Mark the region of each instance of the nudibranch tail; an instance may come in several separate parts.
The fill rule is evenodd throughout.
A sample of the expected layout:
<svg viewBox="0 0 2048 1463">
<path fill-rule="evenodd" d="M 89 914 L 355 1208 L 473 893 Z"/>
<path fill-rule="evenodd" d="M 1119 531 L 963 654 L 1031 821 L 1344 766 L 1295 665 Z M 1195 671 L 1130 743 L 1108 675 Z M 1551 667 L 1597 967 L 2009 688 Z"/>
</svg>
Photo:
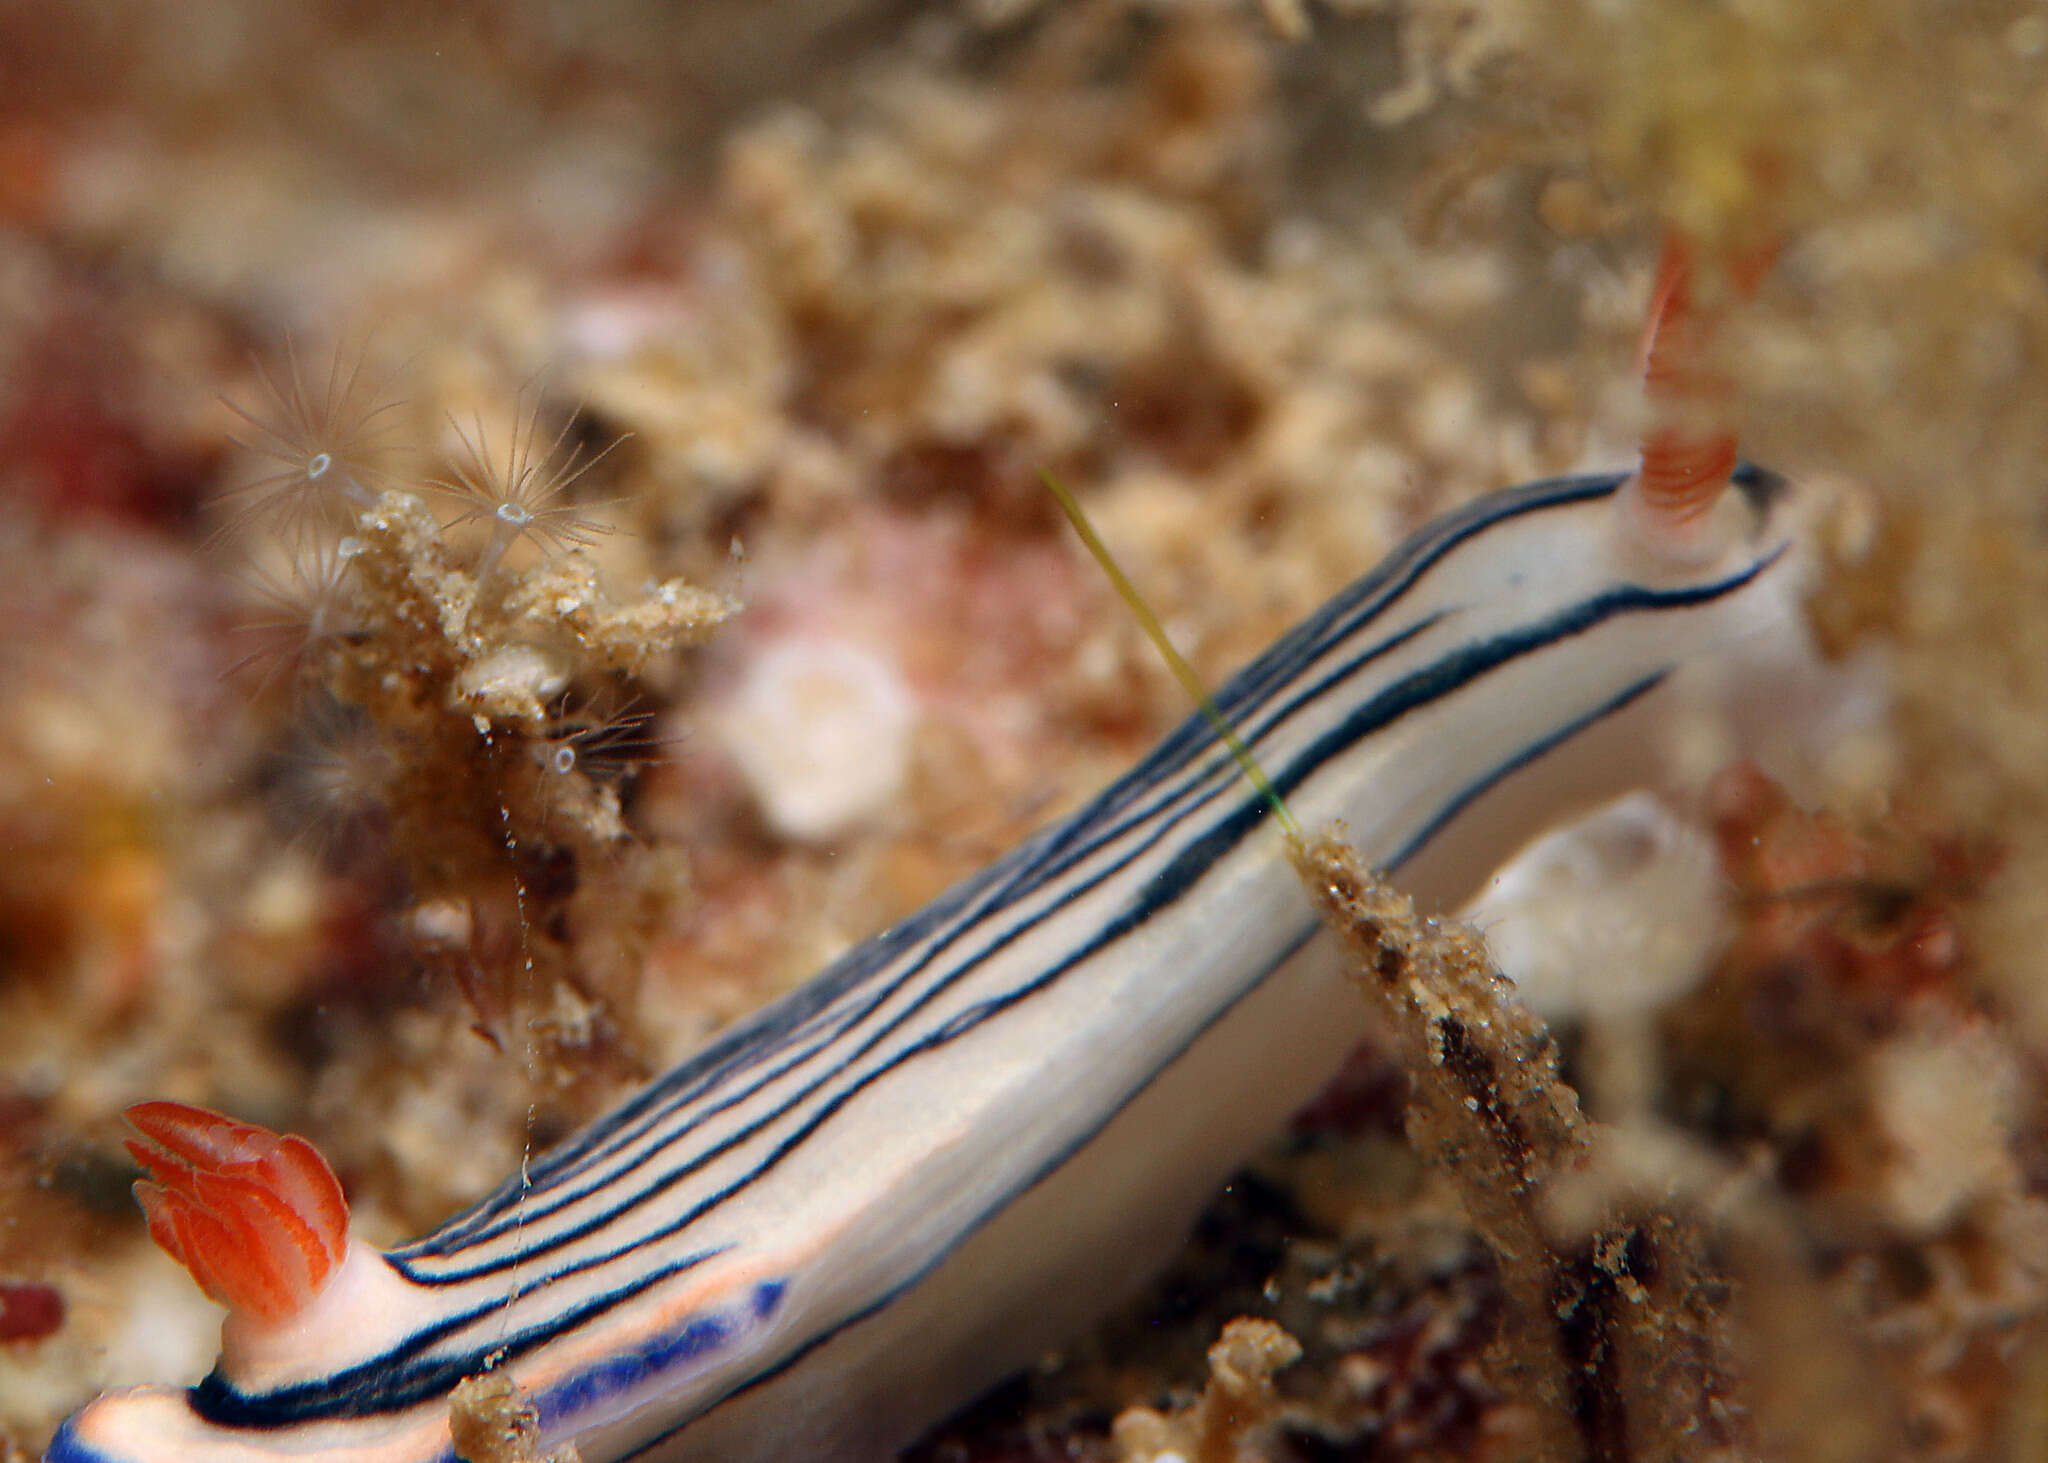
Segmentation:
<svg viewBox="0 0 2048 1463">
<path fill-rule="evenodd" d="M 134 1185 L 154 1241 L 189 1270 L 205 1294 L 232 1312 L 270 1322 L 287 1321 L 315 1301 L 342 1262 L 348 1248 L 348 1212 L 340 1183 L 311 1143 L 181 1103 L 154 1100 L 129 1107 L 125 1117 L 143 1138 L 125 1142 L 130 1153 L 150 1177 Z"/>
</svg>

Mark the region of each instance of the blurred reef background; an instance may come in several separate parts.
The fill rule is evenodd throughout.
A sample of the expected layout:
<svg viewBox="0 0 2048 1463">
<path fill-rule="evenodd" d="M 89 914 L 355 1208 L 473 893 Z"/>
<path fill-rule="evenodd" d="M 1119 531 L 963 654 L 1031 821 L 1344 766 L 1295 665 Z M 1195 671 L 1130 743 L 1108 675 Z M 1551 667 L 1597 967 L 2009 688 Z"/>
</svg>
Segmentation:
<svg viewBox="0 0 2048 1463">
<path fill-rule="evenodd" d="M 1603 1458 L 2048 1458 L 2048 14 L 2031 0 L 806 0 L 0 2 L 0 1459 L 34 1457 L 59 1418 L 108 1384 L 198 1377 L 214 1356 L 217 1314 L 144 1236 L 117 1115 L 147 1096 L 202 1103 L 314 1139 L 380 1242 L 425 1230 L 702 1038 L 1077 804 L 1185 714 L 1180 693 L 1061 526 L 1036 472 L 1070 481 L 1198 668 L 1218 680 L 1439 510 L 1515 480 L 1631 461 L 1642 422 L 1636 352 L 1660 238 L 1675 228 L 1712 250 L 1777 245 L 1775 270 L 1730 325 L 1747 452 L 1831 498 L 1814 628 L 1885 709 L 1844 736 L 1810 807 L 1741 768 L 1721 772 L 1703 829 L 1732 921 L 1696 969 L 1606 1020 L 1628 970 L 1596 970 L 1544 1011 L 1601 1139 L 1587 1165 L 1668 1217 L 1695 1397 L 1612 1422 L 1626 1384 L 1574 1394 L 1580 1447 Z M 1390 1034 L 1220 1200 L 1171 1274 L 1120 1316 L 932 1436 L 929 1463 L 1128 1458 L 1320 1460 L 1527 1457 L 1512 1380 L 1515 1276 L 1462 1191 L 1403 1137 L 1409 1051 Z M 1637 1254 L 1589 1279 L 1617 1337 L 1667 1289 Z M 1611 1337 L 1559 1316 L 1561 1352 L 1598 1378 Z"/>
</svg>

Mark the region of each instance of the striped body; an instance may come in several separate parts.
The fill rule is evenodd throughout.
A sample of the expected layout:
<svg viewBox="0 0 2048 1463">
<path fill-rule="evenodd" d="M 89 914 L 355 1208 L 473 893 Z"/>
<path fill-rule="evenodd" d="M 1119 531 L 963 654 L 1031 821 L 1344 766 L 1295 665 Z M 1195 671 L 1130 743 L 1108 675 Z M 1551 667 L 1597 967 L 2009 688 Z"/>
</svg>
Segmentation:
<svg viewBox="0 0 2048 1463">
<path fill-rule="evenodd" d="M 48 1456 L 59 1463 L 238 1463 L 292 1456 L 403 1463 L 448 1458 L 446 1393 L 462 1377 L 502 1364 L 539 1405 L 549 1439 L 574 1439 L 586 1459 L 876 1459 L 1127 1292 L 1164 1254 L 1226 1174 L 1321 1086 L 1362 1033 L 1366 1008 L 1349 991 L 1257 799 L 1206 727 L 1192 720 L 1100 797 L 724 1036 L 444 1227 L 388 1257 L 403 1281 L 349 1320 L 345 1342 L 219 1370 L 194 1390 L 146 1389 L 106 1397 L 67 1423 Z M 1341 818 L 1355 844 L 1430 906 L 1449 907 L 1534 832 L 1583 805 L 1656 777 L 1656 719 L 1682 707 L 1692 668 L 1778 662 L 1799 639 L 1795 576 L 1774 479 L 1745 469 L 1725 509 L 1743 520 L 1726 555 L 1706 566 L 1639 565 L 1614 511 L 1618 477 L 1563 479 L 1495 496 L 1432 525 L 1229 682 L 1217 700 L 1308 827 Z"/>
</svg>

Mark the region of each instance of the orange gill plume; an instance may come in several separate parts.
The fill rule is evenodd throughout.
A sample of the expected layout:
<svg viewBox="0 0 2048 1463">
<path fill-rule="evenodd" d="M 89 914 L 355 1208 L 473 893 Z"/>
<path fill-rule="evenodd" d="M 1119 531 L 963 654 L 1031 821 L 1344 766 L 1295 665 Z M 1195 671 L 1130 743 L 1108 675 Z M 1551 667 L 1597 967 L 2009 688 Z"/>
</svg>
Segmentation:
<svg viewBox="0 0 2048 1463">
<path fill-rule="evenodd" d="M 1665 543 L 1684 543 L 1719 497 L 1738 461 L 1737 383 L 1720 353 L 1720 327 L 1730 303 L 1753 294 L 1777 255 L 1777 241 L 1725 254 L 1712 276 L 1696 267 L 1693 244 L 1676 230 L 1666 237 L 1642 348 L 1645 391 L 1651 413 L 1635 487 L 1653 532 Z"/>
<path fill-rule="evenodd" d="M 279 1134 L 200 1108 L 170 1101 L 150 1101 L 127 1108 L 125 1116 L 143 1140 L 126 1140 L 126 1148 L 150 1176 L 133 1187 L 155 1242 L 189 1270 L 204 1293 L 233 1312 L 271 1322 L 290 1320 L 319 1295 L 347 1253 L 348 1211 L 338 1179 L 314 1146 L 300 1136 Z"/>
</svg>

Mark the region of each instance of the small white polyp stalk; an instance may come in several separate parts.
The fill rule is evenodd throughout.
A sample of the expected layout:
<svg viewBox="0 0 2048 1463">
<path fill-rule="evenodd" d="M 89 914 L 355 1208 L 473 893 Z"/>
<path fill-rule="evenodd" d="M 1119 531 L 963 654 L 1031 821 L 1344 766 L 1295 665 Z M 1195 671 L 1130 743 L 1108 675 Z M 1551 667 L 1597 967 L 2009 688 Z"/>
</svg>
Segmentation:
<svg viewBox="0 0 2048 1463">
<path fill-rule="evenodd" d="M 1679 818 L 1651 793 L 1628 794 L 1530 843 L 1499 871 L 1462 915 L 1484 933 L 1495 958 L 1529 1008 L 1548 1019 L 1651 1012 L 1691 990 L 1708 971 L 1725 937 L 1726 925 L 1716 851 L 1705 832 Z"/>
<path fill-rule="evenodd" d="M 1653 1025 L 1657 1011 L 1692 990 L 1709 972 L 1727 938 L 1728 926 L 1716 852 L 1706 832 L 1680 819 L 1652 794 L 1642 791 L 1625 796 L 1529 844 L 1499 872 L 1463 915 L 1484 932 L 1490 949 L 1528 1007 L 1547 1020 L 1570 1019 L 1584 1023 L 1581 1092 L 1590 1112 L 1609 1122 L 1628 1122 L 1649 1113 L 1660 1081 Z"/>
<path fill-rule="evenodd" d="M 523 505 L 512 501 L 501 501 L 490 516 L 490 536 L 479 559 L 474 576 L 479 584 L 487 580 L 510 547 L 531 528 L 534 518 L 533 513 Z"/>
<path fill-rule="evenodd" d="M 357 481 L 348 471 L 333 471 L 341 465 L 331 452 L 322 449 L 308 457 L 304 466 L 304 477 L 313 487 L 334 493 L 358 512 L 376 506 L 377 495 Z"/>
</svg>

